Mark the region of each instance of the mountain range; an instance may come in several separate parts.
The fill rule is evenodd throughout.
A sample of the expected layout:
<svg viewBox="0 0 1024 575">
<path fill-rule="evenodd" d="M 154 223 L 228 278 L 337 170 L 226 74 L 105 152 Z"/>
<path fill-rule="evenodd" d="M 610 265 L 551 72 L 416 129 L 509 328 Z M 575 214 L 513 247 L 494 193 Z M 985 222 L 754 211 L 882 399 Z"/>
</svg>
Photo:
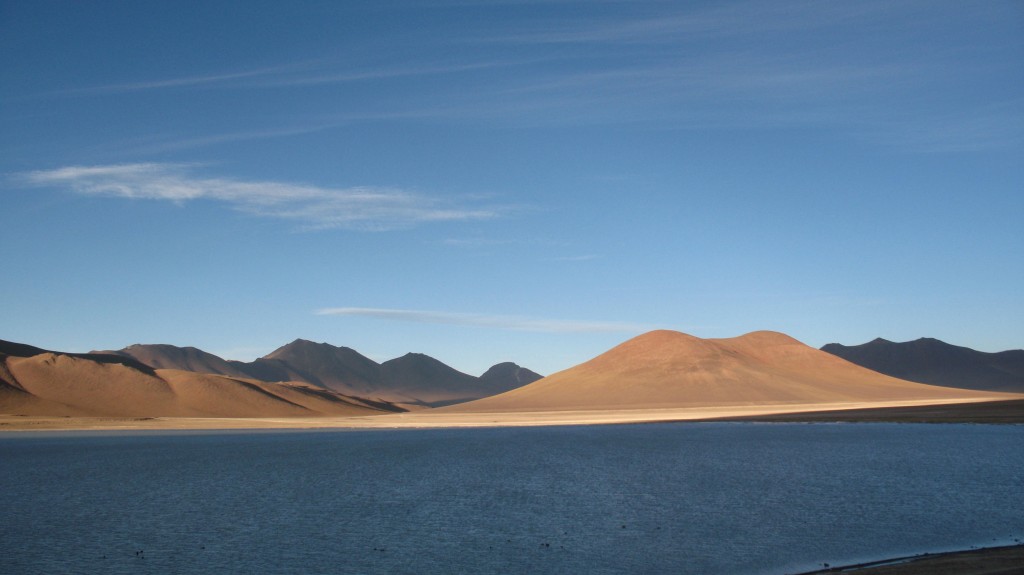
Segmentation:
<svg viewBox="0 0 1024 575">
<path fill-rule="evenodd" d="M 981 352 L 969 348 L 952 345 L 933 338 L 922 338 L 912 341 L 898 343 L 879 338 L 864 344 L 849 346 L 833 343 L 825 345 L 821 349 L 858 365 L 901 379 L 934 385 L 979 390 L 1013 392 L 1024 392 L 1024 350 L 1011 350 L 994 353 Z"/>
<path fill-rule="evenodd" d="M 0 341 L 0 413 L 24 415 L 114 417 L 277 417 L 370 415 L 403 411 L 401 406 L 349 396 L 305 383 L 292 382 L 270 383 L 249 379 L 175 369 L 155 368 L 130 357 L 98 353 L 81 354 L 54 352 L 23 344 Z"/>
<path fill-rule="evenodd" d="M 379 364 L 350 348 L 298 339 L 252 362 L 229 361 L 193 347 L 179 347 L 167 345 L 133 345 L 120 350 L 93 352 L 94 355 L 112 355 L 134 360 L 154 368 L 176 369 L 253 379 L 266 382 L 301 382 L 328 389 L 343 394 L 412 407 L 434 407 L 473 400 L 503 392 L 540 379 L 540 375 L 510 362 L 495 365 L 478 378 L 462 373 L 427 355 L 411 353 Z"/>
<path fill-rule="evenodd" d="M 120 350 L 79 353 L 56 352 L 0 340 L 0 413 L 50 416 L 73 415 L 126 417 L 273 417 L 370 415 L 435 407 L 441 413 L 553 412 L 634 410 L 730 406 L 793 406 L 808 407 L 958 402 L 1020 398 L 1020 350 L 990 355 L 928 339 L 899 345 L 881 340 L 850 347 L 831 344 L 820 351 L 778 332 L 759 331 L 732 338 L 704 339 L 674 331 L 660 330 L 635 337 L 586 362 L 544 378 L 511 362 L 495 365 L 479 377 L 464 374 L 427 355 L 412 353 L 379 364 L 347 347 L 296 340 L 253 362 L 229 361 L 195 348 L 164 345 L 134 345 Z M 857 361 L 879 360 L 878 367 L 899 375 L 933 380 L 922 384 L 887 375 L 841 358 L 839 354 L 858 351 Z"/>
<path fill-rule="evenodd" d="M 1008 398 L 998 393 L 935 386 L 901 380 L 862 367 L 776 332 L 760 331 L 733 338 L 703 339 L 675 331 L 659 330 L 640 335 L 584 363 L 499 395 L 441 409 L 451 412 L 511 412 L 645 409 L 802 404 L 845 404 L 860 403 L 949 401 Z"/>
</svg>

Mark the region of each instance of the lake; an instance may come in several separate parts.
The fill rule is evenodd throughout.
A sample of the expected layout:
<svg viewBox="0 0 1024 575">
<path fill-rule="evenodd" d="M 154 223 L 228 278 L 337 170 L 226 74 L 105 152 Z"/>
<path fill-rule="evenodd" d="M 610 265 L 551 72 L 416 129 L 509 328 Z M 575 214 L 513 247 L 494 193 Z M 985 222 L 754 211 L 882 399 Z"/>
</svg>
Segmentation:
<svg viewBox="0 0 1024 575">
<path fill-rule="evenodd" d="M 0 434 L 0 573 L 410 573 L 585 573 L 778 574 L 894 556 L 1011 542 L 1024 536 L 1024 425 L 666 423 L 637 425 L 483 429 L 232 432 L 54 432 Z"/>
</svg>

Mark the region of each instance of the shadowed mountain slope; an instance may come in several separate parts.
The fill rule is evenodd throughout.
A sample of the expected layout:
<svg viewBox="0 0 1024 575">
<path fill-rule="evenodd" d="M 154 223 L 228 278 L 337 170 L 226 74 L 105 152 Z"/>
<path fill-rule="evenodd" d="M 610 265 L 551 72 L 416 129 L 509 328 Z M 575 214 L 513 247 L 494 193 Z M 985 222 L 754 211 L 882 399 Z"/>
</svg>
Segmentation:
<svg viewBox="0 0 1024 575">
<path fill-rule="evenodd" d="M 350 348 L 298 339 L 252 362 L 228 361 L 194 348 L 181 348 L 165 345 L 134 345 L 117 351 L 100 353 L 124 356 L 158 367 L 249 378 L 269 382 L 302 382 L 332 390 L 345 395 L 362 397 L 385 402 L 424 406 L 438 406 L 477 399 L 512 389 L 541 377 L 512 363 L 497 365 L 479 378 L 460 372 L 429 356 L 414 353 L 379 364 Z"/>
<path fill-rule="evenodd" d="M 445 409 L 453 411 L 478 412 L 664 408 L 752 405 L 804 404 L 958 399 L 974 397 L 1008 398 L 1001 395 L 931 386 L 896 379 L 853 364 L 835 356 L 807 346 L 784 334 L 762 331 L 725 339 L 703 339 L 677 332 L 661 330 L 638 336 L 589 361 L 506 393 Z"/>
<path fill-rule="evenodd" d="M 268 368 L 275 368 L 288 375 L 288 380 L 303 381 L 345 393 L 367 396 L 379 396 L 380 366 L 372 360 L 347 347 L 338 347 L 325 343 L 317 343 L 302 339 L 298 339 L 253 362 L 255 369 L 248 371 L 254 375 L 258 374 L 269 375 Z"/>
<path fill-rule="evenodd" d="M 235 367 L 228 362 L 217 356 L 193 347 L 180 347 L 163 344 L 152 344 L 148 345 L 133 345 L 121 350 L 97 352 L 104 354 L 111 354 L 134 359 L 155 369 L 175 369 L 202 373 L 217 374 L 235 377 L 250 377 L 247 373 Z"/>
<path fill-rule="evenodd" d="M 401 410 L 393 406 L 342 395 L 325 389 L 298 383 L 273 383 L 169 369 L 137 368 L 135 359 L 117 358 L 131 363 L 98 360 L 118 357 L 101 354 L 69 354 L 21 349 L 22 356 L 0 354 L 0 412 L 26 415 L 140 417 L 277 417 L 336 415 L 370 415 Z"/>
<path fill-rule="evenodd" d="M 43 353 L 47 353 L 47 350 L 29 345 L 4 340 L 0 340 L 0 354 L 15 357 L 29 357 Z"/>
<path fill-rule="evenodd" d="M 495 389 L 510 390 L 531 383 L 542 378 L 543 376 L 512 362 L 505 362 L 494 365 L 478 378 L 486 385 Z"/>
<path fill-rule="evenodd" d="M 401 357 L 384 362 L 380 367 L 381 378 L 380 383 L 381 387 L 410 398 L 425 398 L 425 402 L 435 406 L 467 401 L 495 394 L 508 389 L 497 391 L 490 389 L 476 377 L 460 372 L 429 356 L 417 353 L 409 353 Z"/>
<path fill-rule="evenodd" d="M 878 338 L 870 342 L 854 346 L 847 346 L 835 343 L 826 344 L 821 349 L 856 364 L 894 377 L 927 384 L 966 389 L 1011 392 L 1024 392 L 1024 350 L 1012 350 L 995 353 L 980 352 L 969 348 L 952 345 L 936 339 L 926 338 L 899 343 Z"/>
<path fill-rule="evenodd" d="M 130 356 L 122 355 L 115 352 L 104 352 L 76 353 L 55 352 L 30 345 L 0 340 L 0 356 L 19 357 L 31 357 L 42 354 L 48 353 L 91 360 L 99 363 L 123 365 L 142 372 L 153 374 L 153 367 Z"/>
</svg>

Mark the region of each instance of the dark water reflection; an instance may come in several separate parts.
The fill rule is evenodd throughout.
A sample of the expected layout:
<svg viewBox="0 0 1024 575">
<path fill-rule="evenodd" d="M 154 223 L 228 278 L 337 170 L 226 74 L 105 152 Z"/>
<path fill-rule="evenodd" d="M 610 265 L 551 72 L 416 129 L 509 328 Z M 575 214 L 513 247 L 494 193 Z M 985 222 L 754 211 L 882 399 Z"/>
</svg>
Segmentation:
<svg viewBox="0 0 1024 575">
<path fill-rule="evenodd" d="M 1024 536 L 1024 426 L 856 424 L 659 424 L 649 425 L 506 429 L 241 433 L 31 434 L 0 436 L 0 515 L 5 519 L 0 547 L 0 573 L 692 573 L 696 574 L 779 573 L 888 556 L 1002 542 Z"/>
</svg>

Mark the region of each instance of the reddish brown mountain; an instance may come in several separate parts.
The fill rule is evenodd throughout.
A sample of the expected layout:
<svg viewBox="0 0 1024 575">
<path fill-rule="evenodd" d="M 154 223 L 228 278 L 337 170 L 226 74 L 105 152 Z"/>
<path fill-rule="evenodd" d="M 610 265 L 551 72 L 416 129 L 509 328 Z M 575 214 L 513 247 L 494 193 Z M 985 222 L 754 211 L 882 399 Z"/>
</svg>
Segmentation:
<svg viewBox="0 0 1024 575">
<path fill-rule="evenodd" d="M 726 339 L 702 339 L 674 331 L 655 331 L 636 337 L 587 362 L 500 395 L 448 408 L 452 411 L 528 411 L 601 410 L 756 405 L 845 403 L 982 398 L 1003 399 L 999 394 L 931 386 L 900 380 L 872 371 L 803 344 L 783 334 L 763 331 Z"/>
<path fill-rule="evenodd" d="M 175 369 L 202 373 L 217 374 L 235 377 L 250 377 L 247 373 L 235 367 L 229 362 L 217 356 L 193 347 L 180 347 L 163 344 L 154 344 L 150 345 L 133 345 L 121 350 L 98 352 L 104 354 L 110 354 L 134 359 L 155 369 Z"/>
<path fill-rule="evenodd" d="M 58 416 L 165 417 L 278 417 L 344 415 L 370 415 L 401 410 L 392 405 L 347 396 L 322 388 L 300 383 L 273 383 L 172 369 L 154 369 L 130 358 L 104 354 L 64 354 L 1 341 L 0 354 L 0 413 Z"/>
</svg>

